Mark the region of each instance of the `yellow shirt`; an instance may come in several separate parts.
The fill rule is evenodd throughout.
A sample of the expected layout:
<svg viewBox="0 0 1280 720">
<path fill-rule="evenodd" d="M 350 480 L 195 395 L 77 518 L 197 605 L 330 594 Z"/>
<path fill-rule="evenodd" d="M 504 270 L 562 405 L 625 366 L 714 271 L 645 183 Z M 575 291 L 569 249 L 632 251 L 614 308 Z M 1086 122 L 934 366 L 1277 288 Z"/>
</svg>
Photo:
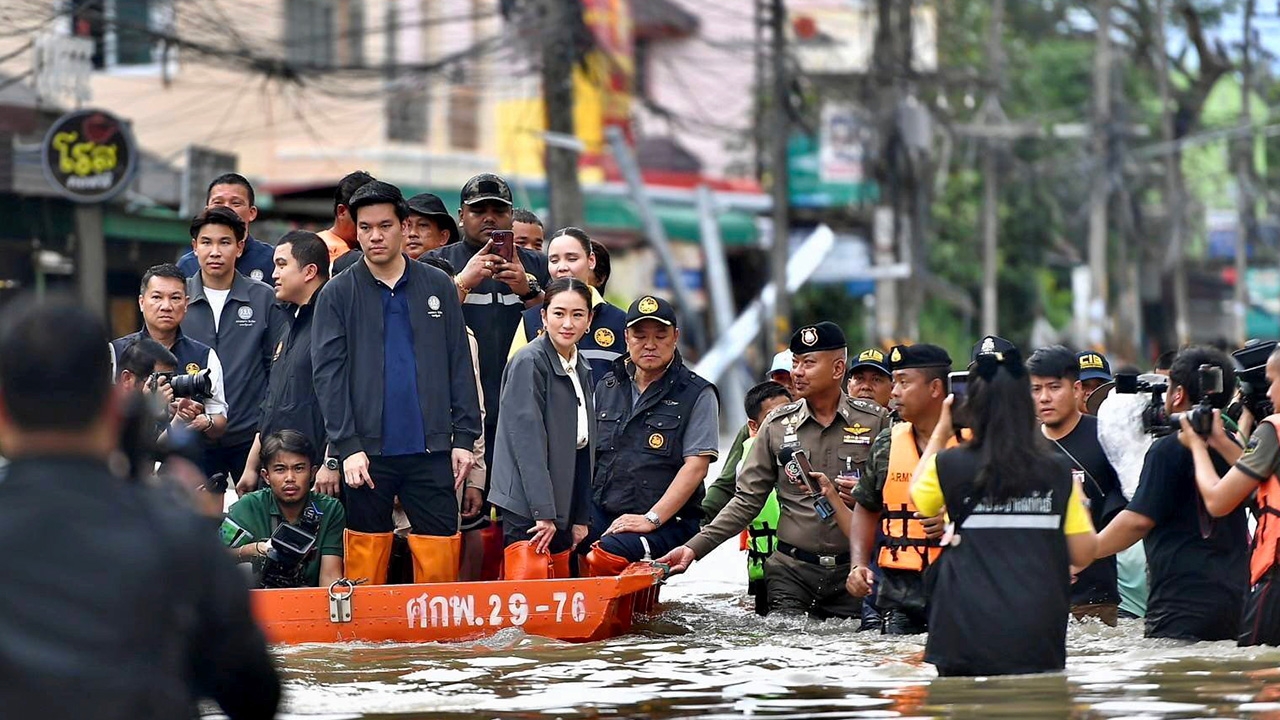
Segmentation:
<svg viewBox="0 0 1280 720">
<path fill-rule="evenodd" d="M 922 470 L 910 487 L 911 497 L 921 515 L 928 517 L 936 515 L 944 509 L 945 501 L 938 477 L 935 454 L 927 459 Z M 1082 534 L 1094 531 L 1089 513 L 1083 502 L 1082 492 L 1078 484 L 1073 482 L 1073 490 L 1068 502 L 1064 531 L 1064 535 Z"/>
</svg>

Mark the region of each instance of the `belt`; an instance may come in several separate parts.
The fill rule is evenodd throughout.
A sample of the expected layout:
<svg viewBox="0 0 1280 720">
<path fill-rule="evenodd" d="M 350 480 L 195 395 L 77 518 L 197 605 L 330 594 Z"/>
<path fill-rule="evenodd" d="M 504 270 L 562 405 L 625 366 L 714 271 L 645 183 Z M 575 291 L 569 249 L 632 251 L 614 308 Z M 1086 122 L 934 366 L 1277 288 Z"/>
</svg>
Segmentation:
<svg viewBox="0 0 1280 720">
<path fill-rule="evenodd" d="M 847 552 L 835 555 L 820 555 L 801 549 L 782 541 L 778 541 L 776 550 L 800 561 L 825 567 L 834 567 L 851 563 L 851 554 Z"/>
</svg>

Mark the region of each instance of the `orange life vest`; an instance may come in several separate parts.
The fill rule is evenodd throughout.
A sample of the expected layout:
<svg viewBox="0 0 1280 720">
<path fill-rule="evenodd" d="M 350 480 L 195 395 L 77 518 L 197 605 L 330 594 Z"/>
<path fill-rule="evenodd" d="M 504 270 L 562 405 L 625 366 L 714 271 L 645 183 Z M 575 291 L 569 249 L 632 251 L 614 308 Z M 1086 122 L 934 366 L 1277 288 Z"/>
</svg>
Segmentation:
<svg viewBox="0 0 1280 720">
<path fill-rule="evenodd" d="M 1275 566 L 1280 552 L 1280 482 L 1274 474 L 1260 485 L 1257 492 L 1258 522 L 1252 543 L 1252 550 L 1250 566 L 1251 584 L 1256 584 Z M 1280 414 L 1274 414 L 1265 419 L 1280 434 Z"/>
<path fill-rule="evenodd" d="M 910 482 L 920 459 L 911 423 L 902 422 L 892 428 L 887 476 L 883 491 L 882 528 L 884 539 L 878 558 L 879 567 L 899 570 L 922 571 L 937 558 L 941 551 L 938 541 L 927 540 L 923 525 L 914 517 L 917 510 L 910 497 Z M 957 443 L 952 438 L 947 447 L 954 447 Z"/>
</svg>

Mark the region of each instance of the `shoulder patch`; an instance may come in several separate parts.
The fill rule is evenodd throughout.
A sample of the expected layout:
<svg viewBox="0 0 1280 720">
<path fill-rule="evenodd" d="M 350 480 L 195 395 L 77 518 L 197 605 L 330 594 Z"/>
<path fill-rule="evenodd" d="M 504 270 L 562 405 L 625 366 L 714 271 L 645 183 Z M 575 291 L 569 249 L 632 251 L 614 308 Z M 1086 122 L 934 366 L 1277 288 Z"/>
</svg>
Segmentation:
<svg viewBox="0 0 1280 720">
<path fill-rule="evenodd" d="M 882 417 L 887 415 L 887 410 L 879 405 L 875 403 L 859 398 L 850 398 L 851 405 L 856 409 Z"/>
<path fill-rule="evenodd" d="M 762 424 L 767 422 L 779 416 L 789 414 L 794 412 L 801 408 L 803 404 L 803 400 L 798 400 L 780 406 L 771 411 L 765 418 Z"/>
</svg>

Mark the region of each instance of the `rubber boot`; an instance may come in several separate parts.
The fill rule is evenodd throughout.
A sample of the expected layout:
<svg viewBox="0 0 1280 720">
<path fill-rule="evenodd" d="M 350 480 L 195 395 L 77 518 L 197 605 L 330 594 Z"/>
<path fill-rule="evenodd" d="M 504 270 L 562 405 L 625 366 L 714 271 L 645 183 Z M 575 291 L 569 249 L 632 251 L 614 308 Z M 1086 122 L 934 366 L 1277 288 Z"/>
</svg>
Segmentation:
<svg viewBox="0 0 1280 720">
<path fill-rule="evenodd" d="M 551 578 L 551 555 L 537 553 L 530 541 L 518 541 L 506 547 L 504 551 L 504 580 L 543 580 Z"/>
<path fill-rule="evenodd" d="M 491 520 L 487 526 L 479 530 L 483 543 L 483 556 L 480 580 L 485 581 L 496 581 L 503 577 L 504 548 L 503 531 L 501 524 L 495 520 Z"/>
<path fill-rule="evenodd" d="M 597 541 L 585 557 L 587 575 L 591 577 L 618 576 L 632 563 L 627 559 L 603 550 Z"/>
<path fill-rule="evenodd" d="M 357 581 L 365 579 L 372 585 L 387 585 L 390 561 L 393 547 L 394 534 L 390 532 L 382 533 L 365 533 L 344 529 L 344 577 Z"/>
<path fill-rule="evenodd" d="M 458 578 L 461 550 L 461 533 L 456 533 L 450 536 L 438 536 L 409 534 L 408 539 L 413 561 L 414 579 L 415 584 L 457 582 Z"/>
<path fill-rule="evenodd" d="M 551 555 L 551 577 L 555 579 L 567 579 L 573 577 L 570 568 L 570 557 L 573 550 L 565 550 L 565 551 Z"/>
</svg>

